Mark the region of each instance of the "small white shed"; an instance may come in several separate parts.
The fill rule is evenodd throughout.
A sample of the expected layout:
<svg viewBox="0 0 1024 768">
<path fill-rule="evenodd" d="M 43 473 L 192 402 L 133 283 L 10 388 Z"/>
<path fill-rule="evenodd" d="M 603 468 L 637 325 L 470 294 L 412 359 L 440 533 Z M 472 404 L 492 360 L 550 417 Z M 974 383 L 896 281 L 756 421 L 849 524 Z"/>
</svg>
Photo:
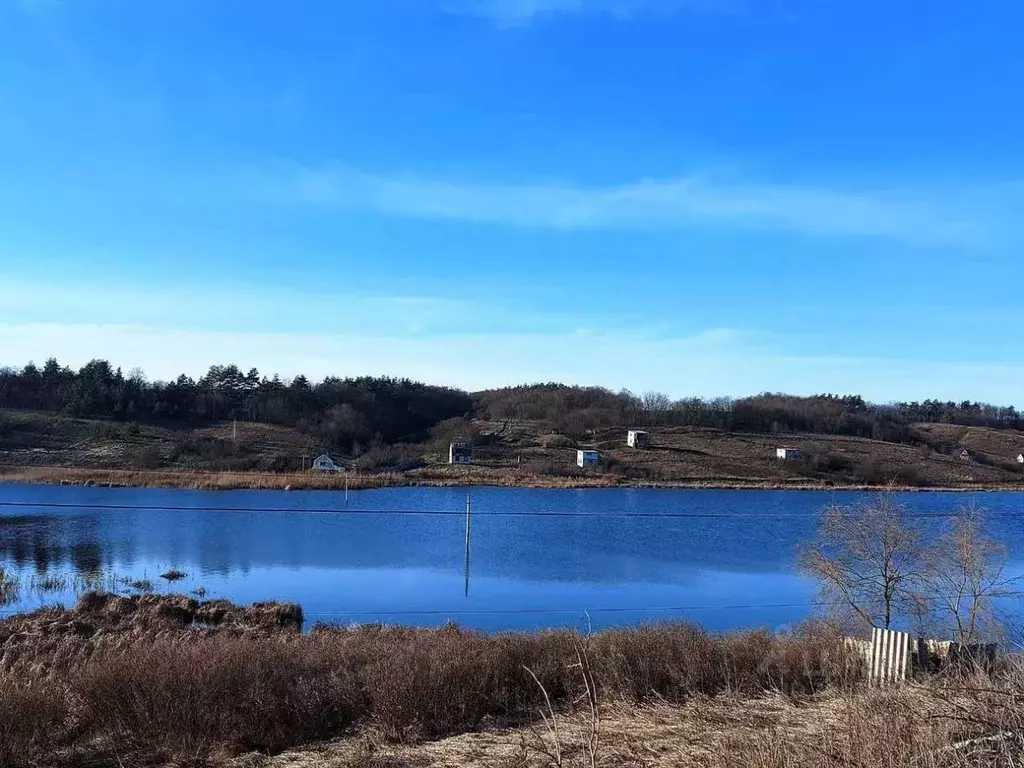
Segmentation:
<svg viewBox="0 0 1024 768">
<path fill-rule="evenodd" d="M 582 468 L 592 468 L 597 466 L 599 462 L 600 456 L 599 452 L 595 450 L 577 450 L 577 465 Z"/>
<path fill-rule="evenodd" d="M 1024 464 L 1024 454 L 1018 454 L 1018 455 L 1016 459 L 1017 463 L 1022 464 Z"/>
<path fill-rule="evenodd" d="M 781 447 L 777 448 L 776 455 L 779 460 L 796 460 L 803 457 L 803 453 L 799 449 Z"/>
<path fill-rule="evenodd" d="M 641 449 L 646 447 L 649 439 L 649 435 L 647 432 L 638 430 L 629 430 L 627 433 L 627 445 L 632 448 L 637 449 Z"/>
<path fill-rule="evenodd" d="M 449 464 L 456 465 L 463 465 L 470 464 L 472 459 L 472 446 L 469 442 L 460 441 L 451 443 L 449 449 Z"/>
<path fill-rule="evenodd" d="M 342 469 L 328 454 L 324 454 L 317 457 L 314 461 L 312 467 L 313 471 L 324 471 L 337 472 Z"/>
</svg>

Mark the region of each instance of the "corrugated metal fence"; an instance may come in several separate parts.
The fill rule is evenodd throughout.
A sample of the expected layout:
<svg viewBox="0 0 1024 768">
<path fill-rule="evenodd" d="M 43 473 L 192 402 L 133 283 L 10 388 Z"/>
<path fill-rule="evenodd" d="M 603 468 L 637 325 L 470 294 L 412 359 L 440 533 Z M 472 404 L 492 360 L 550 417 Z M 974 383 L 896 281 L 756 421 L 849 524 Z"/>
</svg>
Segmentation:
<svg viewBox="0 0 1024 768">
<path fill-rule="evenodd" d="M 918 654 L 917 643 L 909 633 L 878 628 L 873 628 L 868 671 L 869 683 L 879 685 L 904 681 L 910 676 L 914 659 Z"/>
<path fill-rule="evenodd" d="M 848 638 L 847 645 L 864 658 L 867 679 L 871 685 L 886 685 L 905 681 L 916 671 L 927 671 L 934 672 L 948 665 L 967 665 L 987 667 L 994 662 L 997 648 L 995 644 L 975 645 L 963 645 L 952 642 L 913 637 L 910 633 L 879 628 L 873 628 L 871 641 Z"/>
</svg>

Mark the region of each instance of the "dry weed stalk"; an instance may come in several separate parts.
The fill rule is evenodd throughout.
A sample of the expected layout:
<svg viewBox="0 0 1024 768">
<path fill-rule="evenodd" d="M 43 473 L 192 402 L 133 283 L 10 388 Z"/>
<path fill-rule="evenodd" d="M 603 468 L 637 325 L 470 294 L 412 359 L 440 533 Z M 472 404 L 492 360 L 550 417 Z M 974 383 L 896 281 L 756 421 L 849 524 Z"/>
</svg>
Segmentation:
<svg viewBox="0 0 1024 768">
<path fill-rule="evenodd" d="M 545 703 L 544 707 L 537 710 L 550 736 L 551 741 L 550 748 L 546 739 L 531 726 L 531 732 L 535 737 L 537 751 L 550 759 L 553 768 L 563 768 L 561 739 L 558 731 L 557 720 L 548 691 L 533 671 L 527 666 L 523 667 L 534 681 L 542 693 Z"/>
</svg>

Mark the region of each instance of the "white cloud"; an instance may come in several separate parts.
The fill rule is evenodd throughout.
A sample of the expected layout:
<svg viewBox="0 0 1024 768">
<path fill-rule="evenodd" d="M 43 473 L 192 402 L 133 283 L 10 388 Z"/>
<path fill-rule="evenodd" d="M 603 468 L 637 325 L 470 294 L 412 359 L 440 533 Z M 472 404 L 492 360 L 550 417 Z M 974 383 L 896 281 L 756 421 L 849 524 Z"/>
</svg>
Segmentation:
<svg viewBox="0 0 1024 768">
<path fill-rule="evenodd" d="M 451 12 L 472 15 L 492 19 L 504 24 L 519 24 L 546 16 L 575 14 L 604 15 L 625 19 L 644 14 L 669 14 L 681 11 L 716 12 L 730 12 L 741 8 L 739 0 L 453 0 L 445 6 Z"/>
<path fill-rule="evenodd" d="M 767 390 L 807 394 L 826 391 L 861 394 L 877 402 L 895 399 L 978 399 L 1021 406 L 1020 393 L 1024 388 L 1024 365 L 896 360 L 869 357 L 807 356 L 786 351 L 778 339 L 770 344 L 735 331 L 719 330 L 673 338 L 651 338 L 638 333 L 454 334 L 420 337 L 319 333 L 216 332 L 125 325 L 34 323 L 0 323 L 1 364 L 19 365 L 52 355 L 75 367 L 100 356 L 125 369 L 140 365 L 151 379 L 172 377 L 181 372 L 200 374 L 212 364 L 229 362 L 287 376 L 303 373 L 315 379 L 328 375 L 388 374 L 473 389 L 524 382 L 559 380 L 569 383 L 596 384 L 639 391 L 658 389 L 674 395 L 742 395 Z"/>
<path fill-rule="evenodd" d="M 703 174 L 664 179 L 645 179 L 612 186 L 587 186 L 565 183 L 483 183 L 409 175 L 388 175 L 369 173 L 346 167 L 331 167 L 323 169 L 298 168 L 274 177 L 256 178 L 254 193 L 272 200 L 354 210 L 367 210 L 395 216 L 562 230 L 612 229 L 665 230 L 710 227 L 779 231 L 815 236 L 888 238 L 916 244 L 976 245 L 985 242 L 988 234 L 981 224 L 961 217 L 949 203 L 933 202 L 927 192 L 907 189 L 854 189 L 725 179 Z"/>
</svg>

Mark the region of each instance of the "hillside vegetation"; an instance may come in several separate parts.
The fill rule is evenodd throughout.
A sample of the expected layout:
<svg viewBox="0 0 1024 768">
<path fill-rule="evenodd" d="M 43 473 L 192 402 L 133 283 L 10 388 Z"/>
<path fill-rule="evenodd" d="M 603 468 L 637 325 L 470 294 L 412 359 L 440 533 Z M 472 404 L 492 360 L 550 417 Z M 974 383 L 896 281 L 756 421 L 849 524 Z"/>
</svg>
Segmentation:
<svg viewBox="0 0 1024 768">
<path fill-rule="evenodd" d="M 302 376 L 287 382 L 219 365 L 197 380 L 182 376 L 171 382 L 148 382 L 139 371 L 127 376 L 100 360 L 73 371 L 50 359 L 45 366 L 0 370 L 0 464 L 7 475 L 18 477 L 18 469 L 37 468 L 21 479 L 52 479 L 40 467 L 142 473 L 155 471 L 300 474 L 317 454 L 328 453 L 368 485 L 406 482 L 601 485 L 625 483 L 716 485 L 899 485 L 929 487 L 1013 486 L 1024 479 L 1024 467 L 1015 460 L 1024 449 L 1024 418 L 1016 409 L 969 402 L 869 403 L 856 396 L 796 397 L 769 393 L 741 399 L 672 399 L 658 393 L 613 392 L 602 388 L 541 384 L 470 393 L 391 378 L 328 379 L 313 384 Z M 448 444 L 457 439 L 474 443 L 472 467 L 446 467 Z M 602 465 L 586 472 L 575 466 L 577 448 L 598 448 Z M 626 429 L 647 429 L 652 439 L 645 451 L 625 447 Z M 779 462 L 774 451 L 782 446 L 799 449 L 803 458 Z M 289 479 L 297 487 L 322 481 Z"/>
</svg>

